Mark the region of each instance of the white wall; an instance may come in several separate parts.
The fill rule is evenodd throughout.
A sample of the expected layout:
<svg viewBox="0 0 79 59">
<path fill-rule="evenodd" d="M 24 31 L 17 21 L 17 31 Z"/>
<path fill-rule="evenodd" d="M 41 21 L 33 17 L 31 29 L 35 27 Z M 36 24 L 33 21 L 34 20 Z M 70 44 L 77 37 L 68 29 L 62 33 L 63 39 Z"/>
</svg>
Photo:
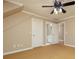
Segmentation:
<svg viewBox="0 0 79 59">
<path fill-rule="evenodd" d="M 64 22 L 65 24 L 65 39 L 64 44 L 66 45 L 75 46 L 75 20 L 73 16 L 72 18 L 68 19 L 66 19 L 68 20 Z"/>
<path fill-rule="evenodd" d="M 31 23 L 32 23 L 31 18 L 29 15 L 26 14 L 26 15 L 23 13 L 23 14 L 21 14 L 22 17 L 20 18 L 17 16 L 20 15 L 20 13 L 14 16 L 11 17 L 11 16 L 6 18 L 4 18 L 4 32 L 3 32 L 3 41 L 4 43 L 3 43 L 3 46 L 4 47 L 3 50 L 4 50 L 4 53 L 11 52 L 13 51 L 29 48 L 32 46 L 32 40 L 31 39 L 32 38 L 32 35 L 31 32 L 33 31 L 31 30 L 32 29 L 32 26 Z M 22 15 L 24 15 L 22 16 Z M 23 17 L 23 16 L 25 16 Z M 18 17 L 18 18 L 17 17 Z"/>
</svg>

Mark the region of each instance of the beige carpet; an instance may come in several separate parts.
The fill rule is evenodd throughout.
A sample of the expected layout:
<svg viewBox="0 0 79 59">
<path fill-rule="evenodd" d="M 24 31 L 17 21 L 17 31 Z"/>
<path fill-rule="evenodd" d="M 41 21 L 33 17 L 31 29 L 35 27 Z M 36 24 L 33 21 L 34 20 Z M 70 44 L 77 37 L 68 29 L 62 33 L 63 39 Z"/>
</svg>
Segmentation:
<svg viewBox="0 0 79 59">
<path fill-rule="evenodd" d="M 59 45 L 48 45 L 50 46 L 45 46 L 37 48 L 35 48 L 31 50 L 18 53 L 10 55 L 8 55 L 4 56 L 4 59 L 75 59 L 75 49 L 67 46 Z"/>
</svg>

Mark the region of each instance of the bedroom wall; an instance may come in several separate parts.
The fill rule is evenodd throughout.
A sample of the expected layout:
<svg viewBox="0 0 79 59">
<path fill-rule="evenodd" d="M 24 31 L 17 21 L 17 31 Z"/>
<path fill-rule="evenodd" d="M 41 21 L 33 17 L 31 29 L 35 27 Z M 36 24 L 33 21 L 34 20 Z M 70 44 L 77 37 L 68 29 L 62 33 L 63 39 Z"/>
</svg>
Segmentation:
<svg viewBox="0 0 79 59">
<path fill-rule="evenodd" d="M 28 48 L 32 47 L 32 39 L 31 41 L 32 37 L 32 24 L 31 15 L 30 17 L 27 13 L 26 16 L 26 17 L 22 19 L 16 19 L 17 16 L 14 16 L 14 19 L 13 17 L 11 18 L 12 17 L 8 18 L 4 18 L 4 26 L 3 39 L 3 43 L 4 41 L 3 45 L 3 49 L 4 53 L 10 52 L 14 51 Z M 17 25 L 14 25 L 15 24 Z"/>
<path fill-rule="evenodd" d="M 66 19 L 68 20 L 64 22 L 65 24 L 65 40 L 64 44 L 67 45 L 71 46 L 75 46 L 75 18 L 73 17 L 69 19 Z"/>
</svg>

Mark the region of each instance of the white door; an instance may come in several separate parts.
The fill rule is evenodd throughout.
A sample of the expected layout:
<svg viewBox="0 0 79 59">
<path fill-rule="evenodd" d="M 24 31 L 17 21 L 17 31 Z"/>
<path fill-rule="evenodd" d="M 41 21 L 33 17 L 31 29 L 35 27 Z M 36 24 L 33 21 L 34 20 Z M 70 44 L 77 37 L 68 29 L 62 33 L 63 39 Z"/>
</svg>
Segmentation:
<svg viewBox="0 0 79 59">
<path fill-rule="evenodd" d="M 35 18 L 32 18 L 32 47 L 37 47 L 42 45 L 43 43 L 43 20 Z"/>
</svg>

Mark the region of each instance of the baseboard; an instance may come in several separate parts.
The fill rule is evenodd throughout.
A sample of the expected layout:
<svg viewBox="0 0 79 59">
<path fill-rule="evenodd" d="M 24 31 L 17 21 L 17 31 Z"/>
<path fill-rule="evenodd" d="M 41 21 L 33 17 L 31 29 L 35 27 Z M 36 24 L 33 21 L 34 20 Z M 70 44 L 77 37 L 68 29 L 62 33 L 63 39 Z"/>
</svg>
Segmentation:
<svg viewBox="0 0 79 59">
<path fill-rule="evenodd" d="M 53 44 L 47 43 L 45 44 L 43 44 L 35 47 L 25 48 L 27 49 L 22 49 L 14 51 L 8 52 L 3 53 L 4 56 L 7 55 L 16 53 L 24 51 L 31 50 L 31 49 L 43 46 L 51 45 Z M 71 46 L 66 44 L 65 44 L 67 46 Z"/>
<path fill-rule="evenodd" d="M 51 45 L 51 43 L 47 43 L 44 45 Z"/>
<path fill-rule="evenodd" d="M 15 51 L 7 52 L 3 53 L 4 56 L 7 55 L 16 53 L 24 51 L 31 50 L 31 49 L 43 46 L 43 44 L 35 47 L 32 47 L 24 49 L 17 50 Z"/>
<path fill-rule="evenodd" d="M 42 45 L 42 46 L 46 46 L 54 44 L 58 44 L 58 42 L 56 43 L 47 43 Z"/>
<path fill-rule="evenodd" d="M 75 49 L 75 46 L 74 45 L 64 44 L 65 46 L 74 47 Z"/>
<path fill-rule="evenodd" d="M 43 45 L 39 45 L 39 46 L 27 48 L 26 49 L 22 49 L 14 51 L 8 52 L 3 53 L 4 56 L 7 55 L 16 53 L 24 51 L 30 50 L 34 48 L 41 47 Z"/>
<path fill-rule="evenodd" d="M 47 43 L 40 46 L 46 46 L 51 45 L 53 44 Z"/>
<path fill-rule="evenodd" d="M 7 0 L 5 1 L 7 1 L 15 4 L 21 6 L 23 6 L 23 4 L 15 1 Z"/>
<path fill-rule="evenodd" d="M 59 42 L 63 42 L 65 40 L 59 40 Z"/>
<path fill-rule="evenodd" d="M 8 52 L 3 53 L 4 57 L 6 55 L 13 54 L 19 52 L 25 51 L 33 49 L 32 47 L 30 48 L 22 49 L 14 51 Z"/>
</svg>

